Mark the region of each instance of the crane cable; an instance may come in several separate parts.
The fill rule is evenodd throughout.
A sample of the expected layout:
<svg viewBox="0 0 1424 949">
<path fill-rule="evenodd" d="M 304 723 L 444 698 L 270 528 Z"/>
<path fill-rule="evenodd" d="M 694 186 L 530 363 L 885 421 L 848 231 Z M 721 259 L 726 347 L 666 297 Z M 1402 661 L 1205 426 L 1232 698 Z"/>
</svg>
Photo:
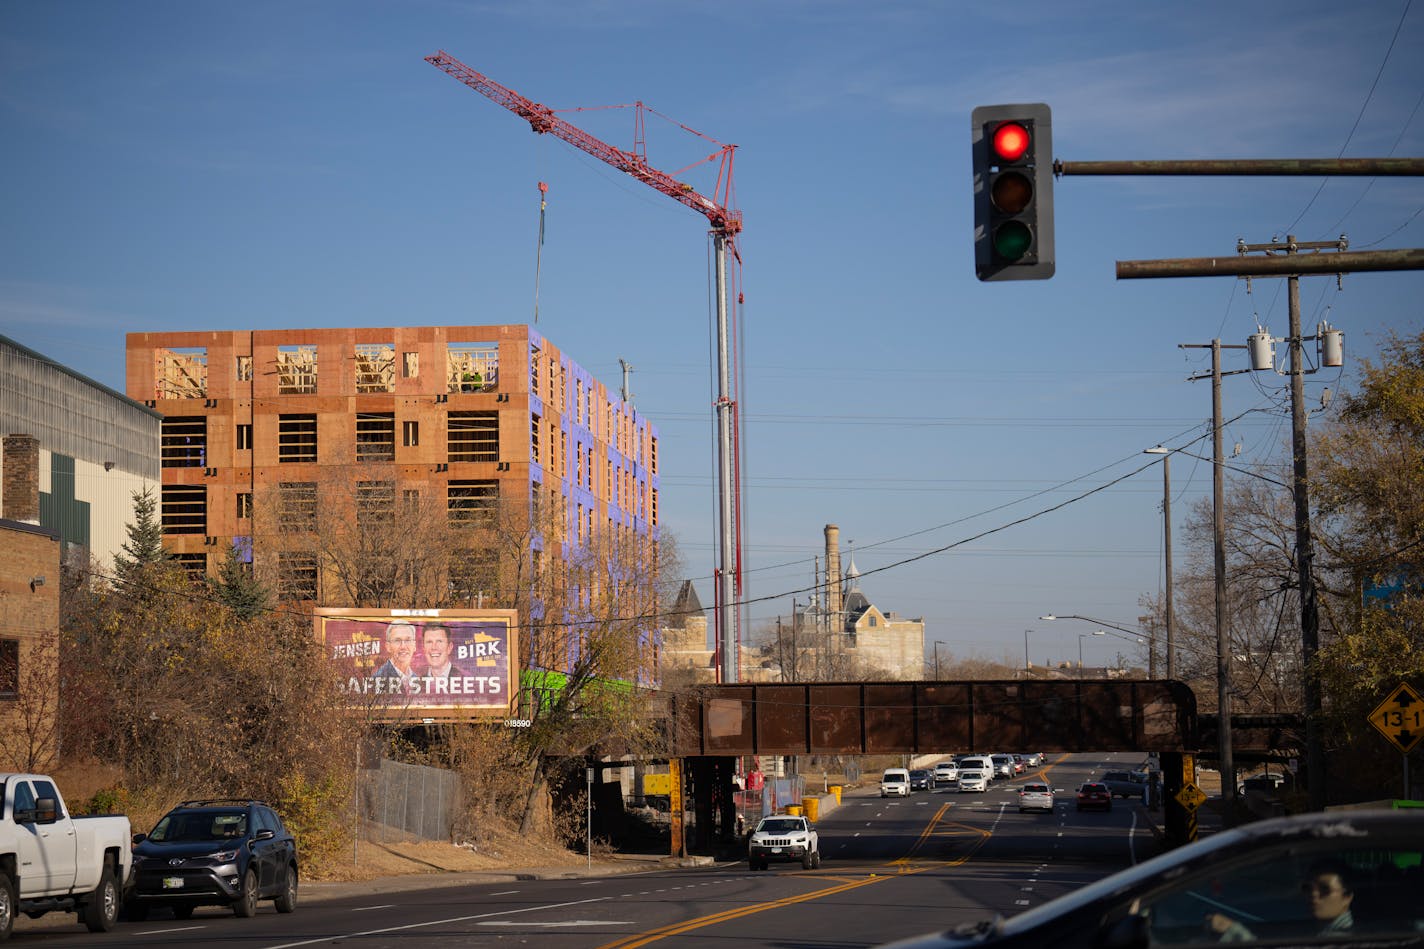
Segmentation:
<svg viewBox="0 0 1424 949">
<path fill-rule="evenodd" d="M 542 248 L 544 243 L 545 225 L 545 215 L 547 204 L 546 196 L 548 191 L 548 183 L 539 180 L 538 187 L 540 194 L 540 208 L 538 238 L 536 250 L 536 276 L 534 292 L 534 322 L 538 323 L 539 309 L 539 297 L 542 262 Z"/>
</svg>

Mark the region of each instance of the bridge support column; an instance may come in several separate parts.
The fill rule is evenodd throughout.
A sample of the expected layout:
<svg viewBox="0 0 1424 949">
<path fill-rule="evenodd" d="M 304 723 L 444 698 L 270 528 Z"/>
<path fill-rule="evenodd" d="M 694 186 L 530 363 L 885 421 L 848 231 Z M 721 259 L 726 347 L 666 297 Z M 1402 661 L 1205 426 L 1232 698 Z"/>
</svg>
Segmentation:
<svg viewBox="0 0 1424 949">
<path fill-rule="evenodd" d="M 1166 845 L 1171 849 L 1197 840 L 1197 821 L 1195 808 L 1185 807 L 1178 799 L 1177 794 L 1189 784 L 1195 784 L 1195 759 L 1193 755 L 1180 752 L 1163 752 L 1161 756 L 1163 807 Z"/>
<path fill-rule="evenodd" d="M 672 756 L 669 761 L 670 854 L 673 858 L 687 857 L 684 820 L 685 797 L 684 770 L 684 759 Z"/>
<path fill-rule="evenodd" d="M 702 756 L 686 759 L 689 774 L 695 827 L 690 849 L 696 853 L 711 853 L 733 844 L 736 836 L 735 758 L 722 756 Z"/>
</svg>

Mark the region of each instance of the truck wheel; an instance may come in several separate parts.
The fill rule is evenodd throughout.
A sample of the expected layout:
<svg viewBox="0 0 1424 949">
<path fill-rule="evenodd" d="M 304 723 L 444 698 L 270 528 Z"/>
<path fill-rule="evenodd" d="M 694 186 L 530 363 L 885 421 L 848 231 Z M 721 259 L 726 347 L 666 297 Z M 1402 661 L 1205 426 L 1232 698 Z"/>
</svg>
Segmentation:
<svg viewBox="0 0 1424 949">
<path fill-rule="evenodd" d="M 808 870 L 813 869 L 815 861 L 813 852 L 808 851 L 803 855 L 802 862 L 803 869 Z"/>
<path fill-rule="evenodd" d="M 6 875 L 0 875 L 0 941 L 7 940 L 11 935 L 15 919 L 16 905 L 16 895 L 13 881 Z"/>
<path fill-rule="evenodd" d="M 298 875 L 296 867 L 288 865 L 281 892 L 275 899 L 275 908 L 280 913 L 292 913 L 296 908 L 298 892 Z"/>
<path fill-rule="evenodd" d="M 244 878 L 241 890 L 238 898 L 233 905 L 235 916 L 249 918 L 255 915 L 257 911 L 258 895 L 258 882 L 256 873 L 253 869 L 249 868 Z"/>
<path fill-rule="evenodd" d="M 118 915 L 120 900 L 120 895 L 113 875 L 112 864 L 106 861 L 99 883 L 84 903 L 82 911 L 82 920 L 90 932 L 106 932 L 112 930 Z"/>
</svg>

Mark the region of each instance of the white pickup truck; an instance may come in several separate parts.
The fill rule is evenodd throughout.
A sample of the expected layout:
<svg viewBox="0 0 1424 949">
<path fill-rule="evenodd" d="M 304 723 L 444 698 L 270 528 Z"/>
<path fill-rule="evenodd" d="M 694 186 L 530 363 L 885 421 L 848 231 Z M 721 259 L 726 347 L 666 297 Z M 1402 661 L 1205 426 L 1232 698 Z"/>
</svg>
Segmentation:
<svg viewBox="0 0 1424 949">
<path fill-rule="evenodd" d="M 126 816 L 71 817 L 52 779 L 41 774 L 0 773 L 0 942 L 10 938 L 18 912 L 37 917 L 51 911 L 75 912 L 91 932 L 112 930 L 123 898 L 122 889 L 131 869 L 130 824 Z"/>
</svg>

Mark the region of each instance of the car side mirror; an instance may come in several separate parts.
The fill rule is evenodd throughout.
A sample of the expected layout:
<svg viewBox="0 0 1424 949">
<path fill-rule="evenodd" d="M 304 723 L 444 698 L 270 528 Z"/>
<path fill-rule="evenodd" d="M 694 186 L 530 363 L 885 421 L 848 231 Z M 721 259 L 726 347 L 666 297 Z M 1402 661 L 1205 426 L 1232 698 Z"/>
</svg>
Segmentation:
<svg viewBox="0 0 1424 949">
<path fill-rule="evenodd" d="M 59 819 L 59 811 L 57 801 L 53 798 L 39 798 L 36 803 L 36 823 L 53 823 Z"/>
<path fill-rule="evenodd" d="M 254 838 L 256 841 L 260 841 L 272 839 L 275 835 L 274 831 L 270 829 L 262 829 L 257 832 Z"/>
<path fill-rule="evenodd" d="M 147 833 L 139 832 L 132 835 L 132 844 L 137 845 L 145 841 L 148 837 Z"/>
<path fill-rule="evenodd" d="M 1101 933 L 1096 945 L 1097 949 L 1146 949 L 1150 944 L 1149 921 L 1145 915 L 1131 914 L 1119 920 Z"/>
</svg>

